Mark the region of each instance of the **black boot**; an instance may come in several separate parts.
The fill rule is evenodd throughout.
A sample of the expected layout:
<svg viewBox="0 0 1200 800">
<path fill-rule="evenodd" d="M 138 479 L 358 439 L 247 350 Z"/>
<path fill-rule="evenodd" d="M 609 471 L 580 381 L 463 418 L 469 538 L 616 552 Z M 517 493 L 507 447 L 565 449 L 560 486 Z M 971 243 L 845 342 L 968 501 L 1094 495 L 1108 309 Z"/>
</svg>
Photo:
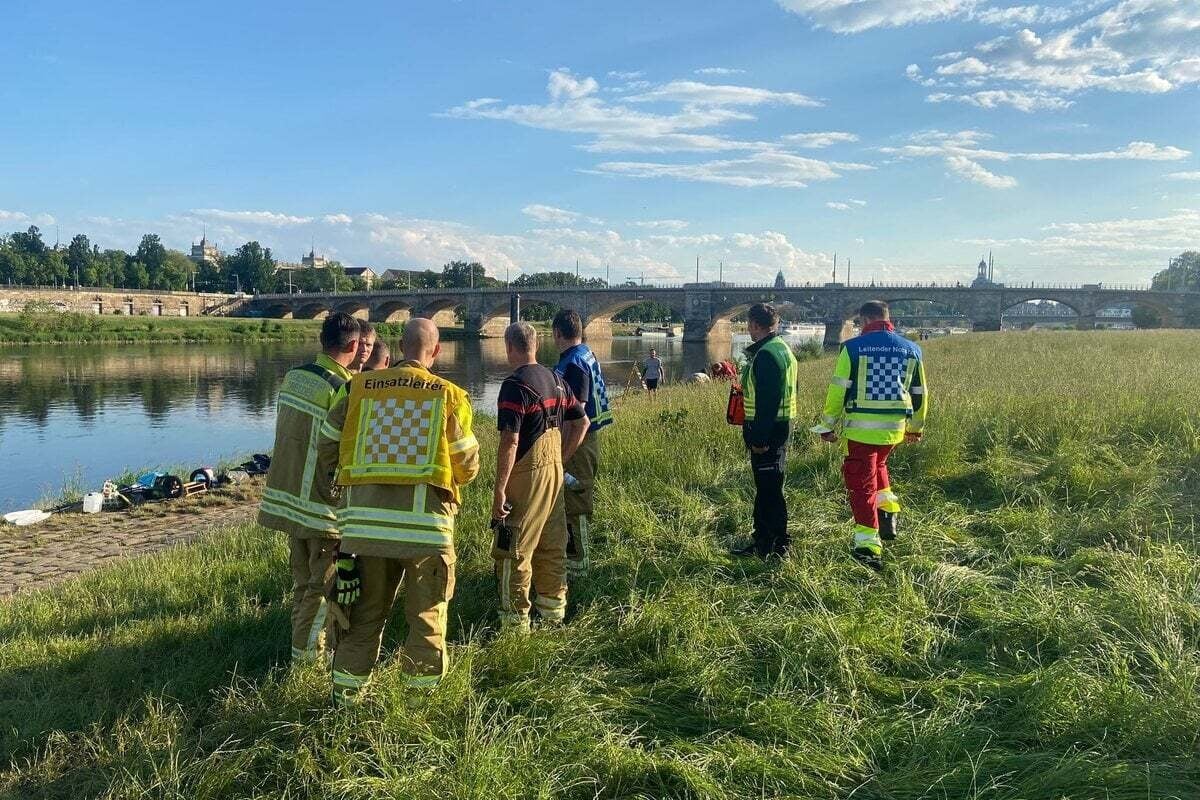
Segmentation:
<svg viewBox="0 0 1200 800">
<path fill-rule="evenodd" d="M 732 549 L 730 552 L 731 555 L 743 557 L 762 557 L 756 544 L 753 543 L 744 547 Z"/>
<path fill-rule="evenodd" d="M 869 549 L 860 547 L 853 550 L 852 555 L 854 559 L 875 572 L 879 573 L 883 571 L 883 564 L 881 555 L 875 553 Z"/>
<path fill-rule="evenodd" d="M 879 533 L 880 538 L 885 541 L 892 541 L 896 539 L 898 534 L 898 512 L 891 512 L 880 510 L 878 511 Z"/>
</svg>

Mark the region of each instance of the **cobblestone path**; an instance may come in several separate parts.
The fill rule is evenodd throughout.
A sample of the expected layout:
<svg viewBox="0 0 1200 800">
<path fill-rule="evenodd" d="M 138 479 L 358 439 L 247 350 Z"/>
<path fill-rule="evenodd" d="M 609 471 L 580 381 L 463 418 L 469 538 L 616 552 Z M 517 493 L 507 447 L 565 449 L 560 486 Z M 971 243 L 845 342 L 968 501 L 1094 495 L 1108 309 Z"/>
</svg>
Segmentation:
<svg viewBox="0 0 1200 800">
<path fill-rule="evenodd" d="M 86 515 L 80 513 L 58 514 L 41 524 L 23 527 L 0 524 L 0 598 L 27 588 L 50 585 L 86 571 L 121 560 L 159 551 L 190 542 L 219 525 L 241 524 L 254 520 L 260 486 L 254 483 L 192 498 L 148 504 L 126 512 L 110 512 Z"/>
</svg>

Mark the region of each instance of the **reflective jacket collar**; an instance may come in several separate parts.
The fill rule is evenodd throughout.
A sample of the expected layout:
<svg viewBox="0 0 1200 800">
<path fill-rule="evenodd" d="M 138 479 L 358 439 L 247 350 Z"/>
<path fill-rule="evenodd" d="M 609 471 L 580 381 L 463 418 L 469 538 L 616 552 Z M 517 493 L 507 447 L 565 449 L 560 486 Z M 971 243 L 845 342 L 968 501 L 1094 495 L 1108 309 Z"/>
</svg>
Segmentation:
<svg viewBox="0 0 1200 800">
<path fill-rule="evenodd" d="M 877 320 L 869 323 L 863 327 L 862 332 L 864 334 L 880 331 L 894 332 L 894 327 L 893 323 L 887 320 Z"/>
<path fill-rule="evenodd" d="M 777 333 L 773 332 L 746 347 L 744 352 L 747 357 L 752 357 L 771 340 L 777 337 Z"/>
<path fill-rule="evenodd" d="M 314 363 L 345 381 L 350 381 L 354 374 L 324 353 L 319 353 L 314 362 Z"/>
</svg>

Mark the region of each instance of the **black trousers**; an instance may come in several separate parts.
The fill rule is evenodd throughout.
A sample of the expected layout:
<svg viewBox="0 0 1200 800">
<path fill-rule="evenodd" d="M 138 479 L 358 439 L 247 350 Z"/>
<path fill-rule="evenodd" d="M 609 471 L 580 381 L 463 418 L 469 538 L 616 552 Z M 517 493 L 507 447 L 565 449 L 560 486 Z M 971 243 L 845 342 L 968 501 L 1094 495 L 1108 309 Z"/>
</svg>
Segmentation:
<svg viewBox="0 0 1200 800">
<path fill-rule="evenodd" d="M 750 451 L 750 459 L 756 490 L 754 506 L 754 527 L 753 536 L 755 549 L 759 555 L 784 554 L 790 545 L 790 537 L 787 531 L 788 512 L 783 490 L 785 473 L 787 442 L 759 454 Z"/>
</svg>

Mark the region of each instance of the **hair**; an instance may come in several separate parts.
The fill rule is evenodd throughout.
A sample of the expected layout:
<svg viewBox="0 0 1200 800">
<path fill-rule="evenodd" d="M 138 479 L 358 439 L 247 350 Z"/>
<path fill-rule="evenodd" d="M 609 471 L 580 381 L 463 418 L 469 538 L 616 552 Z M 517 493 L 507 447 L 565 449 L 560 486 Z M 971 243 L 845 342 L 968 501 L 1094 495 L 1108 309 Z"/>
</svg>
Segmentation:
<svg viewBox="0 0 1200 800">
<path fill-rule="evenodd" d="M 378 340 L 375 344 L 371 354 L 367 361 L 363 366 L 363 371 L 386 369 L 390 366 L 390 349 L 387 343 L 382 340 Z"/>
<path fill-rule="evenodd" d="M 887 302 L 880 300 L 873 300 L 865 303 L 859 308 L 858 313 L 859 317 L 865 320 L 887 320 L 890 316 L 890 310 Z"/>
<path fill-rule="evenodd" d="M 563 338 L 569 340 L 582 339 L 583 327 L 580 316 L 575 309 L 562 309 L 553 317 L 553 330 Z"/>
<path fill-rule="evenodd" d="M 336 312 L 328 315 L 321 325 L 320 342 L 323 349 L 328 350 L 343 350 L 354 340 L 361 336 L 361 328 L 359 320 L 348 314 L 341 312 Z"/>
<path fill-rule="evenodd" d="M 538 337 L 535 327 L 526 322 L 517 322 L 511 324 L 505 329 L 504 338 L 506 346 L 519 352 L 528 353 L 535 353 L 537 349 Z"/>
<path fill-rule="evenodd" d="M 370 322 L 365 320 L 359 320 L 360 336 L 364 337 L 377 335 L 374 325 Z"/>
<path fill-rule="evenodd" d="M 747 313 L 748 320 L 759 327 L 767 329 L 773 328 L 778 324 L 779 316 L 774 306 L 768 303 L 756 303 L 750 307 Z"/>
</svg>

